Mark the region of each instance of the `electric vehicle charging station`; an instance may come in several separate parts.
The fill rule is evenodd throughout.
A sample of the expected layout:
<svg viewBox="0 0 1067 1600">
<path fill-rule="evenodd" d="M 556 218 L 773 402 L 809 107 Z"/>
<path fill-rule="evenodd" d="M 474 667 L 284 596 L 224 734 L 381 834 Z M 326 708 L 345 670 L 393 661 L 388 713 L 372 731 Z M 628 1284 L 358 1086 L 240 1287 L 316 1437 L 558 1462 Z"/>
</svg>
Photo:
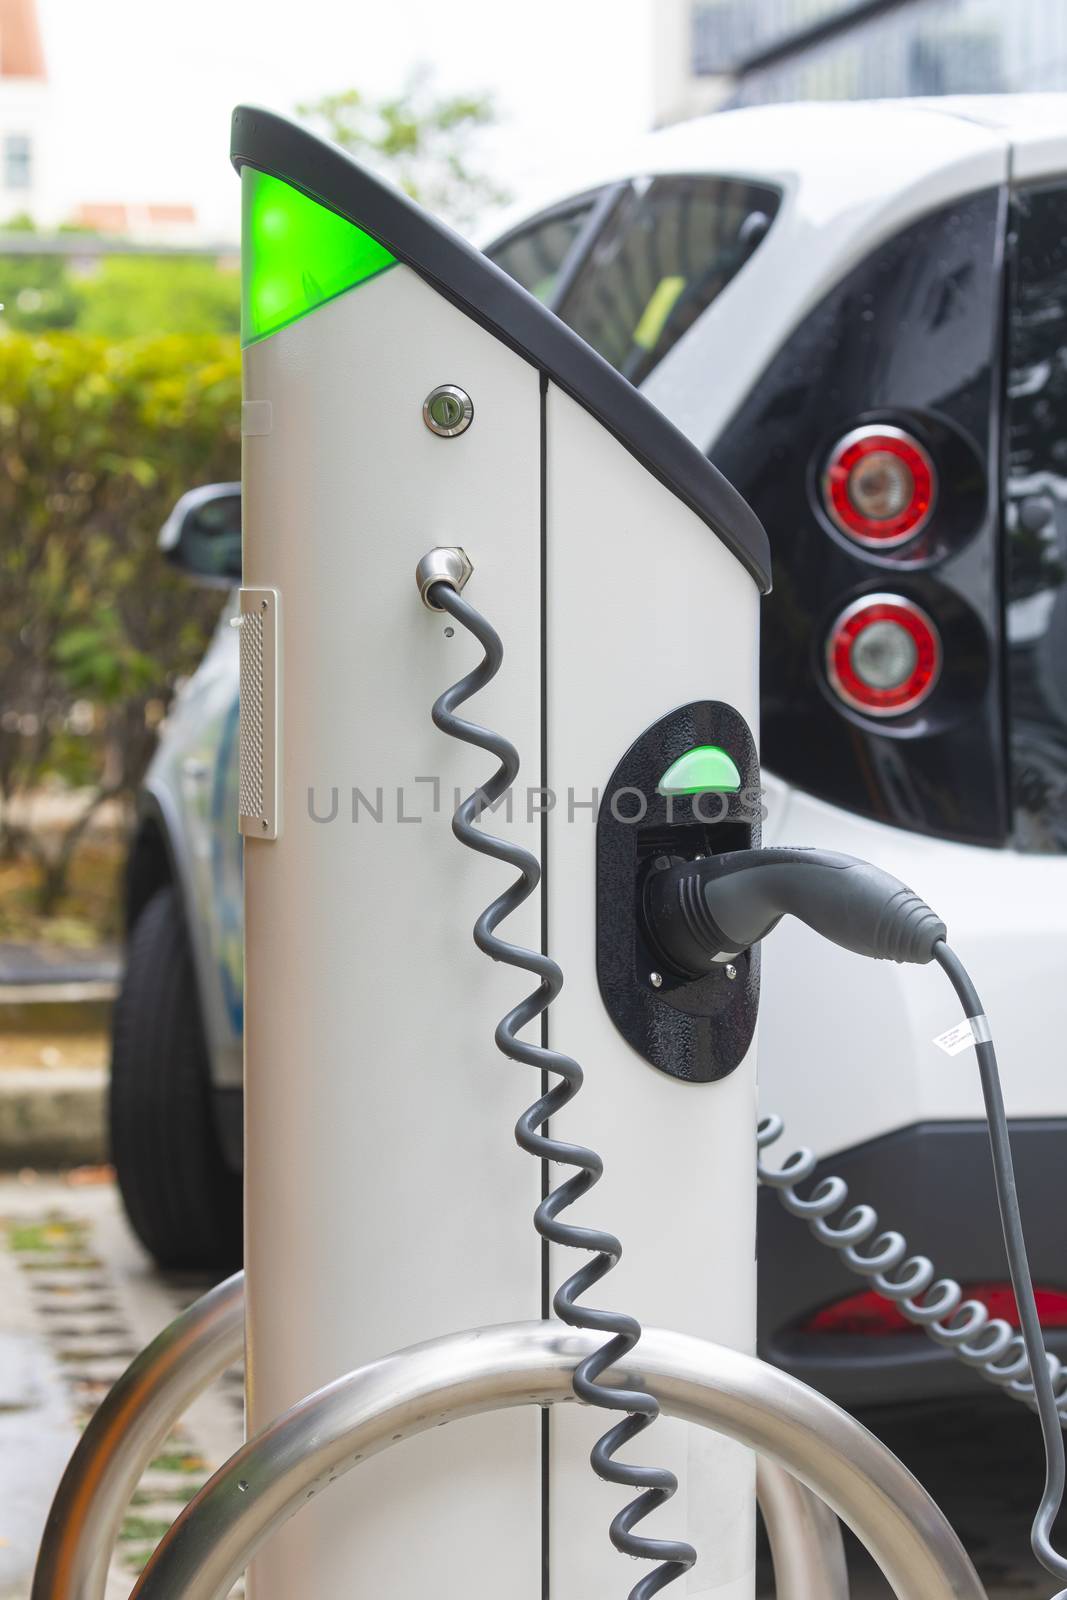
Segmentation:
<svg viewBox="0 0 1067 1600">
<path fill-rule="evenodd" d="M 479 953 L 467 932 L 501 888 L 501 867 L 459 848 L 449 830 L 454 800 L 488 778 L 487 756 L 444 739 L 429 719 L 435 698 L 474 663 L 467 640 L 419 603 L 414 567 L 430 547 L 461 547 L 475 565 L 469 592 L 503 637 L 504 668 L 476 706 L 524 755 L 511 822 L 501 807 L 488 820 L 547 863 L 539 892 L 508 925 L 507 937 L 554 954 L 568 978 L 549 1020 L 549 1040 L 591 1068 L 578 1106 L 552 1120 L 558 1137 L 594 1137 L 606 1171 L 580 1220 L 610 1220 L 626 1247 L 609 1295 L 645 1319 L 748 1351 L 754 1341 L 754 960 L 737 980 L 711 975 L 702 1019 L 652 987 L 653 962 L 618 979 L 617 1005 L 652 1041 L 674 1027 L 676 1060 L 654 1065 L 613 1027 L 597 989 L 597 840 L 629 853 L 631 899 L 641 861 L 666 827 L 667 801 L 647 788 L 693 747 L 724 746 L 731 762 L 707 815 L 730 811 L 735 842 L 759 800 L 754 753 L 758 601 L 768 576 L 762 529 L 722 478 L 611 369 L 484 259 L 308 135 L 259 113 L 238 112 L 233 146 L 245 189 L 246 291 L 242 750 L 248 952 L 246 977 L 249 1421 L 253 1429 L 353 1365 L 439 1332 L 543 1314 L 543 1272 L 558 1283 L 566 1265 L 544 1261 L 530 1222 L 541 1192 L 539 1164 L 515 1149 L 509 1130 L 539 1089 L 536 1071 L 493 1060 L 492 1031 L 516 999 L 516 974 Z M 598 1419 L 569 1413 L 543 1429 L 537 1415 L 487 1419 L 460 1440 L 443 1434 L 410 1445 L 377 1475 L 309 1509 L 253 1571 L 256 1596 L 346 1593 L 354 1576 L 394 1591 L 472 1594 L 469 1568 L 440 1554 L 477 1546 L 492 1587 L 539 1594 L 544 1560 L 555 1594 L 587 1595 L 621 1582 L 605 1529 L 613 1498 L 584 1465 Z M 657 1454 L 688 1483 L 664 1517 L 665 1531 L 699 1546 L 709 1588 L 732 1600 L 751 1591 L 753 1464 L 735 1445 L 665 1422 Z M 364 251 L 373 275 L 314 307 L 301 276 L 303 229 L 335 243 L 342 276 Z M 734 1052 L 705 1084 L 694 1046 L 722 1011 Z M 641 793 L 608 775 L 652 728 Z M 677 796 L 675 828 L 693 828 L 692 797 Z M 702 1269 L 692 1271 L 692 1229 L 702 1236 Z M 626 806 L 664 812 L 631 823 Z"/>
<path fill-rule="evenodd" d="M 390 1593 L 606 1595 L 622 1590 L 619 1548 L 648 1558 L 631 1593 L 644 1600 L 673 1579 L 724 1600 L 753 1594 L 754 1447 L 852 1523 L 903 1600 L 981 1600 L 982 1585 L 938 1511 L 888 1452 L 828 1401 L 745 1355 L 754 1340 L 755 1043 L 759 943 L 790 913 L 857 954 L 941 965 L 963 1005 L 983 1080 L 1004 1229 L 1024 1334 L 1003 1336 L 924 1261 L 862 1205 L 830 1227 L 842 1188 L 789 1203 L 883 1295 L 908 1289 L 907 1314 L 1039 1410 L 1050 1467 L 1034 1545 L 1051 1572 L 1067 1575 L 1048 1538 L 1062 1485 L 1062 1371 L 1046 1364 L 1025 1257 L 989 1022 L 938 917 L 909 889 L 868 864 L 816 850 L 760 850 L 756 678 L 759 594 L 769 582 L 763 533 L 742 500 L 651 406 L 503 274 L 338 152 L 267 112 L 238 110 L 232 152 L 244 186 L 245 582 L 241 600 L 241 828 L 247 843 L 247 1292 L 234 1281 L 213 1292 L 138 1358 L 85 1433 L 57 1495 L 35 1577 L 34 1600 L 98 1600 L 120 1504 L 168 1422 L 246 1336 L 249 1441 L 178 1518 L 136 1587 L 140 1597 L 222 1596 L 249 1560 L 255 1600 L 387 1583 Z M 783 1569 L 783 1596 L 848 1594 L 841 1570 L 815 1541 Z M 361 1459 L 384 1450 L 371 1470 L 332 1488 Z M 517 1003 L 515 967 L 539 980 Z M 528 790 L 515 786 L 517 750 L 525 756 Z M 594 1254 L 575 1276 L 570 1245 Z M 457 715 L 473 696 L 483 727 Z M 445 1435 L 433 1425 L 484 1413 Z"/>
</svg>

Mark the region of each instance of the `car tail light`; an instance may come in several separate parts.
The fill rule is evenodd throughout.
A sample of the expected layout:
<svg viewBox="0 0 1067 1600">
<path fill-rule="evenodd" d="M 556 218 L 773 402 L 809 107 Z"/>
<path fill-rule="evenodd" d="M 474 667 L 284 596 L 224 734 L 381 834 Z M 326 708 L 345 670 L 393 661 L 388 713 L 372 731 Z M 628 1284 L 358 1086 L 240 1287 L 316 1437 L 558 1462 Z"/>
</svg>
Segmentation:
<svg viewBox="0 0 1067 1600">
<path fill-rule="evenodd" d="M 937 476 L 931 457 L 915 438 L 900 429 L 883 424 L 857 428 L 840 439 L 831 452 L 823 477 L 824 508 L 835 524 L 848 538 L 869 549 L 890 549 L 915 537 L 929 518 L 936 498 Z"/>
<path fill-rule="evenodd" d="M 903 1314 L 896 1304 L 869 1290 L 856 1293 L 821 1309 L 803 1321 L 799 1330 L 806 1333 L 870 1336 L 921 1332 Z M 964 1296 L 982 1302 L 992 1314 L 1018 1329 L 1019 1317 L 1013 1291 L 1009 1283 L 972 1283 L 964 1287 Z M 1039 1286 L 1035 1292 L 1041 1326 L 1047 1330 L 1067 1329 L 1067 1291 Z"/>
<path fill-rule="evenodd" d="M 863 597 L 846 608 L 833 623 L 826 645 L 826 671 L 833 690 L 843 702 L 872 716 L 885 717 L 913 710 L 929 696 L 939 676 L 942 655 L 940 637 L 932 619 L 916 604 L 898 595 L 876 594 Z"/>
</svg>

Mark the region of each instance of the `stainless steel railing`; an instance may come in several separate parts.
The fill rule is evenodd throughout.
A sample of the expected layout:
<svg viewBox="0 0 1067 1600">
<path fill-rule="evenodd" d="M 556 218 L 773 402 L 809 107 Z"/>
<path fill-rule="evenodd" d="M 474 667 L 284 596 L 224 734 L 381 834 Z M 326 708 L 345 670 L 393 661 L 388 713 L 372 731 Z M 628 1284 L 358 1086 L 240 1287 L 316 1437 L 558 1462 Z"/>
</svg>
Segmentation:
<svg viewBox="0 0 1067 1600">
<path fill-rule="evenodd" d="M 836 1512 L 866 1545 L 900 1600 L 985 1600 L 984 1591 L 959 1541 L 932 1501 L 894 1456 L 846 1413 L 796 1380 L 752 1358 L 676 1333 L 646 1329 L 635 1366 L 668 1412 L 731 1436 L 760 1453 L 759 1494 L 774 1556 L 779 1600 L 847 1600 L 848 1591 Z M 353 1464 L 422 1429 L 503 1406 L 571 1400 L 570 1374 L 593 1340 L 554 1323 L 534 1322 L 454 1334 L 375 1361 L 308 1397 L 248 1443 L 211 1479 L 165 1537 L 133 1593 L 143 1600 L 210 1600 L 224 1594 L 273 1530 Z M 138 1356 L 96 1412 L 71 1459 L 50 1512 L 35 1576 L 31 1600 L 102 1600 L 109 1561 L 126 1505 L 143 1469 L 182 1410 L 242 1351 L 244 1282 L 240 1273 L 195 1303 Z"/>
</svg>

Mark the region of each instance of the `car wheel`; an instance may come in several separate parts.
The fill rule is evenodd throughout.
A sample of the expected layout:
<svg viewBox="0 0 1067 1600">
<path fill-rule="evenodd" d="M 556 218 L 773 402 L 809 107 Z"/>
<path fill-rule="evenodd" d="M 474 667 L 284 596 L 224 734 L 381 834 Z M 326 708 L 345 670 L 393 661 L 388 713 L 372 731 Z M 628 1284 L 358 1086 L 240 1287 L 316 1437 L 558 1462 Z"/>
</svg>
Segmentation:
<svg viewBox="0 0 1067 1600">
<path fill-rule="evenodd" d="M 173 886 L 156 891 L 137 920 L 129 942 L 126 974 L 114 1012 L 110 1098 L 111 1151 L 124 1206 L 137 1236 L 160 1265 L 167 1267 L 232 1267 L 241 1261 L 242 1196 L 240 1176 L 226 1167 L 212 1115 L 208 1059 L 192 957 L 180 901 Z"/>
</svg>

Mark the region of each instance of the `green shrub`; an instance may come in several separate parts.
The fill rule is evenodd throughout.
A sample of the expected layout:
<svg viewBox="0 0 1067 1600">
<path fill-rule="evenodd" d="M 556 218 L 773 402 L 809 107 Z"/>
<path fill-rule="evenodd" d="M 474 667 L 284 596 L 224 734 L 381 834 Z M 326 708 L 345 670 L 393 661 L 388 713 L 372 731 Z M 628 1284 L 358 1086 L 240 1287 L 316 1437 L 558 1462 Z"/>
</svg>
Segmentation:
<svg viewBox="0 0 1067 1600">
<path fill-rule="evenodd" d="M 191 486 L 239 476 L 240 364 L 237 340 L 229 336 L 171 335 L 113 343 L 72 332 L 0 336 L 0 805 L 6 814 L 12 796 L 56 775 L 80 786 L 91 773 L 87 802 L 58 843 L 7 832 L 6 848 L 27 848 L 41 863 L 43 905 L 61 896 L 72 847 L 102 799 L 132 794 L 153 751 L 156 725 L 180 678 L 195 668 L 219 611 L 219 593 L 195 588 L 168 568 L 157 549 L 158 531 L 178 496 Z"/>
<path fill-rule="evenodd" d="M 77 282 L 78 309 L 76 331 L 112 339 L 130 339 L 150 330 L 171 333 L 238 332 L 240 320 L 240 279 L 235 261 L 228 270 L 207 257 L 164 258 L 116 255 L 102 258 L 93 274 Z"/>
<path fill-rule="evenodd" d="M 240 285 L 236 259 L 199 256 L 93 253 L 94 240 L 89 239 L 81 263 L 59 254 L 7 254 L 0 250 L 0 328 L 23 333 L 65 329 L 122 340 L 158 334 L 236 333 L 239 327 Z M 33 224 L 24 218 L 3 228 L 3 232 L 34 233 Z"/>
</svg>

